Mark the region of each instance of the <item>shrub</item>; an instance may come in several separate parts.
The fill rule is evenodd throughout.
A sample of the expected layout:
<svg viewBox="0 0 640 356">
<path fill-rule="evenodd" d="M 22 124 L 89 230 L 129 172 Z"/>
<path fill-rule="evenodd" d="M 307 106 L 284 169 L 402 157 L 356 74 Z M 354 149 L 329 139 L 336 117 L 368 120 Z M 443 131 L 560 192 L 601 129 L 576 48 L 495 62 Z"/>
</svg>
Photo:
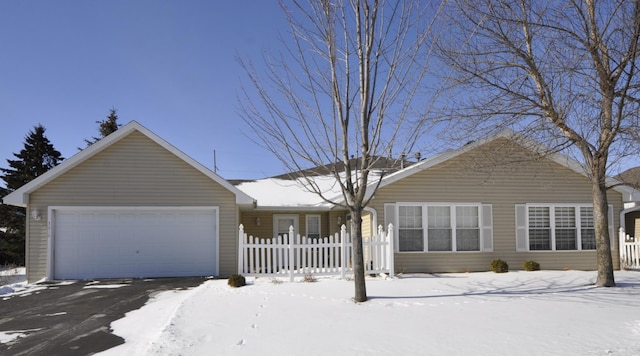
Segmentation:
<svg viewBox="0 0 640 356">
<path fill-rule="evenodd" d="M 246 285 L 246 281 L 245 277 L 239 274 L 234 274 L 229 277 L 228 281 L 228 285 L 232 287 L 241 287 Z"/>
<path fill-rule="evenodd" d="M 500 259 L 497 259 L 492 261 L 490 265 L 491 271 L 495 272 L 496 273 L 503 273 L 508 272 L 509 268 L 507 262 Z"/>
<path fill-rule="evenodd" d="M 304 282 L 313 283 L 311 282 L 316 282 L 317 280 L 313 274 L 305 274 L 303 281 Z"/>
<path fill-rule="evenodd" d="M 540 264 L 534 261 L 530 260 L 523 262 L 522 266 L 525 271 L 536 271 L 540 270 Z"/>
</svg>

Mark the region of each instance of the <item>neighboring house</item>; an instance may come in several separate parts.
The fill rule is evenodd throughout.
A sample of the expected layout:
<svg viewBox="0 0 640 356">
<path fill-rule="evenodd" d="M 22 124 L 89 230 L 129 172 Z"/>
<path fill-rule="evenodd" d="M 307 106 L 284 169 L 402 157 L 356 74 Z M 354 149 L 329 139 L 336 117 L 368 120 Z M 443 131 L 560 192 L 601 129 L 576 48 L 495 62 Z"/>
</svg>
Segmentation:
<svg viewBox="0 0 640 356">
<path fill-rule="evenodd" d="M 4 203 L 27 207 L 27 274 L 28 280 L 205 275 L 225 276 L 237 272 L 239 224 L 250 235 L 269 238 L 287 232 L 291 225 L 301 236 L 318 237 L 335 233 L 350 220 L 346 209 L 327 203 L 296 180 L 297 173 L 253 181 L 237 181 L 235 186 L 193 160 L 136 122 L 132 122 L 4 198 Z M 380 187 L 366 209 L 362 224 L 365 237 L 371 236 L 378 224 L 393 224 L 395 240 L 395 271 L 400 272 L 439 272 L 486 271 L 492 259 L 503 258 L 516 270 L 524 260 L 535 260 L 545 269 L 596 269 L 596 259 L 591 202 L 591 187 L 578 163 L 560 155 L 536 157 L 537 146 L 529 141 L 517 140 L 512 131 L 503 133 L 415 163 L 382 160 L 371 177 L 376 180 L 385 171 Z M 636 201 L 632 190 L 619 186 L 608 192 L 612 249 L 617 250 L 617 233 L 624 201 Z M 333 179 L 319 170 L 311 179 L 329 196 L 340 200 L 341 194 Z M 618 253 L 613 252 L 614 264 L 619 267 Z"/>
</svg>

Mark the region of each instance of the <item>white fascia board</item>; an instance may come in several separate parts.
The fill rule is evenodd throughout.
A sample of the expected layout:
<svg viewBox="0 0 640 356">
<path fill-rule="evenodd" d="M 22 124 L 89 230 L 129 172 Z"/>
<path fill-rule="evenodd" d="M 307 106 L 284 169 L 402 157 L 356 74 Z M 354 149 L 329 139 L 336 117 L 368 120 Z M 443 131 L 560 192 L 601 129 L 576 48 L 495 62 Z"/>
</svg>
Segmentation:
<svg viewBox="0 0 640 356">
<path fill-rule="evenodd" d="M 9 194 L 2 199 L 2 203 L 8 205 L 16 206 L 21 207 L 27 207 L 27 203 L 29 200 L 29 195 L 28 193 L 20 194 L 19 192 L 17 195 L 15 190 L 13 193 Z"/>
<path fill-rule="evenodd" d="M 623 183 L 611 177 L 606 177 L 605 182 L 606 186 L 622 194 L 624 202 L 636 201 L 640 200 L 640 192 L 639 192 L 631 187 L 623 185 Z M 549 159 L 567 168 L 568 168 L 581 175 L 588 178 L 588 174 L 584 165 L 577 160 L 567 155 L 560 153 L 554 153 L 549 156 Z"/>
<path fill-rule="evenodd" d="M 421 161 L 402 170 L 393 173 L 383 178 L 378 187 L 378 189 L 410 176 L 456 157 L 477 147 L 498 137 L 497 135 L 495 138 L 481 140 L 468 144 L 456 150 L 449 150 Z M 374 194 L 373 190 L 378 182 L 376 181 L 368 184 L 367 186 L 366 199 L 369 199 Z"/>
<path fill-rule="evenodd" d="M 402 170 L 395 172 L 384 178 L 379 187 L 380 188 L 397 181 L 446 161 L 454 158 L 460 155 L 499 138 L 506 138 L 512 140 L 517 139 L 518 144 L 527 149 L 540 152 L 546 151 L 546 147 L 541 143 L 526 137 L 510 129 L 506 129 L 494 135 L 475 141 L 455 150 L 450 150 L 426 159 Z M 585 177 L 588 177 L 587 173 L 583 164 L 567 155 L 562 153 L 557 152 L 547 156 L 548 159 L 565 167 Z M 624 201 L 640 201 L 640 192 L 632 188 L 623 185 L 615 179 L 607 177 L 606 182 L 608 186 L 612 186 L 614 190 L 622 193 Z M 373 189 L 368 189 L 366 197 L 367 199 L 371 197 Z M 374 188 L 376 183 L 369 183 L 368 187 Z"/>
<path fill-rule="evenodd" d="M 331 210 L 333 206 L 326 205 L 324 206 L 257 206 L 252 210 L 259 211 L 263 211 L 284 212 L 291 212 L 295 211 L 306 212 L 327 212 Z"/>
<path fill-rule="evenodd" d="M 612 178 L 607 178 L 606 183 L 609 186 L 613 186 L 612 189 L 622 194 L 624 204 L 625 203 L 636 202 L 640 202 L 640 191 L 628 186 L 622 185 L 622 183 Z"/>
<path fill-rule="evenodd" d="M 256 200 L 240 190 L 223 178 L 186 154 L 165 140 L 161 138 L 138 123 L 140 133 L 141 132 L 158 144 L 190 165 L 197 170 L 235 194 L 236 198 L 236 204 L 241 205 L 253 205 Z"/>
<path fill-rule="evenodd" d="M 147 137 L 172 153 L 208 177 L 236 195 L 236 204 L 243 205 L 250 205 L 254 204 L 255 200 L 235 187 L 230 183 L 184 153 L 157 135 L 140 124 L 136 121 L 131 121 L 113 133 L 86 148 L 63 162 L 5 197 L 2 201 L 6 204 L 26 207 L 29 200 L 29 194 L 43 186 L 116 142 L 125 137 L 134 131 L 138 131 Z"/>
<path fill-rule="evenodd" d="M 26 207 L 29 201 L 29 194 L 43 186 L 86 160 L 129 134 L 132 131 L 141 126 L 137 122 L 133 121 L 118 130 L 81 151 L 49 170 L 40 176 L 21 187 L 5 197 L 2 201 L 6 204 Z"/>
</svg>

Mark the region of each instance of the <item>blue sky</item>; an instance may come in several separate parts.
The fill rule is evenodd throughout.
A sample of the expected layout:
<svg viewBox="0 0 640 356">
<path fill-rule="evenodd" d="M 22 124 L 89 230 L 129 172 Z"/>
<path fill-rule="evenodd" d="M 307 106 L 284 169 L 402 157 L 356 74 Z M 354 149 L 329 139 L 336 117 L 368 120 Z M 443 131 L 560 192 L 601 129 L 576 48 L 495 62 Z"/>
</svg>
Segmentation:
<svg viewBox="0 0 640 356">
<path fill-rule="evenodd" d="M 71 1 L 2 0 L 0 7 L 0 167 L 7 167 L 7 160 L 22 149 L 25 135 L 37 124 L 45 125 L 47 136 L 64 157 L 69 158 L 84 146 L 84 139 L 98 135 L 96 121 L 105 119 L 112 107 L 117 109 L 121 124 L 136 120 L 205 166 L 213 168 L 213 152 L 216 151 L 218 172 L 224 178 L 262 178 L 283 173 L 287 170 L 273 155 L 251 140 L 256 138 L 239 114 L 237 96 L 246 77 L 236 59 L 237 55 L 260 64 L 263 51 L 278 52 L 282 47 L 279 37 L 288 38 L 286 21 L 277 0 L 224 0 L 155 1 L 147 0 Z M 637 160 L 628 160 L 624 169 L 636 164 Z"/>
<path fill-rule="evenodd" d="M 84 139 L 99 135 L 95 121 L 105 119 L 112 107 L 117 108 L 120 124 L 136 120 L 205 166 L 212 168 L 214 149 L 217 156 L 218 173 L 225 178 L 258 178 L 283 173 L 284 167 L 272 155 L 251 141 L 251 129 L 239 118 L 237 97 L 245 74 L 235 59 L 236 55 L 259 60 L 262 50 L 276 51 L 280 48 L 279 35 L 286 36 L 287 25 L 277 1 L 120 1 L 27 1 L 7 0 L 0 3 L 0 167 L 7 167 L 6 160 L 23 147 L 24 137 L 33 126 L 40 123 L 46 127 L 46 135 L 58 150 L 67 158 L 78 152 L 77 147 L 84 147 Z"/>
</svg>

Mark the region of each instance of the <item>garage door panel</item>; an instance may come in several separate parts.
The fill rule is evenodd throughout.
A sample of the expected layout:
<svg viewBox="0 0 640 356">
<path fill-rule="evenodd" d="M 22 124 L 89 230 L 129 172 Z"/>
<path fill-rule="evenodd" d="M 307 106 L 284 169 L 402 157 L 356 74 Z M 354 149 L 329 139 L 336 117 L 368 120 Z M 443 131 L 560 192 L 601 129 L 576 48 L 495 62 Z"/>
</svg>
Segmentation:
<svg viewBox="0 0 640 356">
<path fill-rule="evenodd" d="M 123 209 L 55 211 L 55 219 L 53 273 L 56 279 L 116 278 L 121 277 L 157 277 L 180 276 L 214 275 L 217 271 L 216 255 L 217 245 L 217 209 L 137 209 L 121 208 Z"/>
</svg>

